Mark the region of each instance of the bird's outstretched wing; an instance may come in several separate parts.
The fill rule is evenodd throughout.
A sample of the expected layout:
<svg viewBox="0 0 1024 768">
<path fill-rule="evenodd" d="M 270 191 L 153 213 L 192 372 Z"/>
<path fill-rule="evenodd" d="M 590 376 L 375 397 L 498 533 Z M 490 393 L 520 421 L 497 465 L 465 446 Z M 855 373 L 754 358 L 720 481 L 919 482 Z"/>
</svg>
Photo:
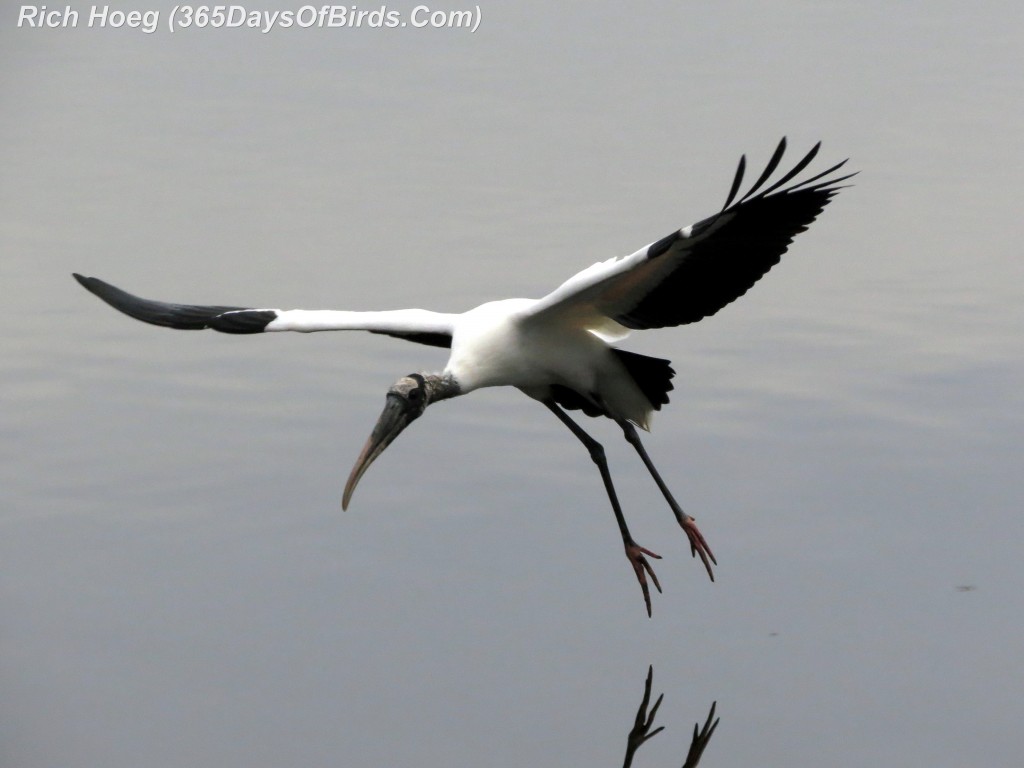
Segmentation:
<svg viewBox="0 0 1024 768">
<path fill-rule="evenodd" d="M 625 335 L 629 329 L 657 328 L 691 323 L 710 316 L 742 295 L 778 261 L 797 234 L 807 229 L 841 187 L 840 183 L 856 174 L 833 176 L 846 160 L 800 182 L 787 185 L 810 164 L 819 151 L 820 142 L 787 173 L 766 187 L 784 154 L 787 141 L 783 138 L 760 177 L 744 195 L 737 199 L 746 166 L 745 155 L 741 159 L 725 204 L 718 214 L 672 233 L 630 255 L 596 263 L 572 277 L 533 306 L 529 317 L 540 318 L 558 314 L 579 325 L 614 335 Z"/>
<path fill-rule="evenodd" d="M 454 316 L 418 309 L 373 312 L 261 309 L 227 306 L 208 306 L 179 304 L 142 299 L 94 277 L 87 277 L 74 273 L 74 277 L 86 289 L 116 309 L 138 320 L 155 325 L 184 330 L 199 330 L 209 328 L 225 333 L 240 334 L 285 331 L 309 332 L 335 330 L 360 330 L 383 334 L 433 346 L 451 347 Z"/>
</svg>

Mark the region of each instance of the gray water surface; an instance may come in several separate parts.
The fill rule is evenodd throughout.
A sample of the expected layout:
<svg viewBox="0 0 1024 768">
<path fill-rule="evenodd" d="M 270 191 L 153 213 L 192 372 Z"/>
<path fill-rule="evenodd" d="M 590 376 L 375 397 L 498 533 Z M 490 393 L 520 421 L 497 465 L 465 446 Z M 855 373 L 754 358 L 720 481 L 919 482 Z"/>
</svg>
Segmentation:
<svg viewBox="0 0 1024 768">
<path fill-rule="evenodd" d="M 694 724 L 717 699 L 721 721 L 702 766 L 1019 766 L 1024 743 L 1022 440 L 1024 388 L 1020 182 L 1024 174 L 1023 23 L 1017 4 L 941 2 L 924 5 L 682 4 L 678 7 L 486 2 L 479 30 L 161 30 L 17 29 L 13 6 L 0 19 L 0 276 L 5 320 L 0 349 L 0 763 L 21 766 L 618 766 L 651 664 L 666 731 L 642 747 L 635 765 L 681 765 Z M 766 278 L 736 304 L 698 325 L 633 335 L 625 348 L 672 359 L 678 372 L 672 404 L 658 415 L 645 444 L 685 508 L 697 517 L 721 564 L 710 584 L 642 465 L 611 422 L 585 425 L 604 443 L 636 539 L 664 556 L 655 566 L 664 588 L 648 620 L 599 479 L 584 449 L 543 409 L 514 390 L 489 390 L 430 409 L 364 476 L 349 512 L 340 512 L 342 484 L 396 377 L 444 366 L 444 351 L 365 334 L 232 336 L 164 331 L 123 318 L 80 289 L 69 273 L 93 274 L 144 296 L 175 301 L 306 308 L 463 310 L 496 297 L 541 295 L 589 263 L 633 250 L 718 209 L 743 151 L 758 172 L 783 134 L 794 158 L 822 138 L 821 167 L 848 156 L 860 174 Z"/>
</svg>

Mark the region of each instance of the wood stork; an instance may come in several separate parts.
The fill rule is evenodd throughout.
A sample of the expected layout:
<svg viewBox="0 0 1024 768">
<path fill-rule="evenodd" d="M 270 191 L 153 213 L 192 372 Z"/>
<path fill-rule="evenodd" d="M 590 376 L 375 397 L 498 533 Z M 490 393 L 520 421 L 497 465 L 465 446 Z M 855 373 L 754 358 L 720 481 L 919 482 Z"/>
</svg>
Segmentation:
<svg viewBox="0 0 1024 768">
<path fill-rule="evenodd" d="M 738 199 L 747 161 L 742 156 L 725 203 L 718 213 L 674 232 L 629 255 L 592 264 L 540 299 L 511 299 L 489 302 L 458 315 L 417 309 L 382 311 L 289 310 L 176 304 L 141 299 L 96 278 L 73 274 L 81 285 L 119 311 L 150 324 L 186 330 L 211 329 L 234 334 L 286 331 L 362 330 L 452 350 L 442 373 L 415 372 L 399 379 L 387 392 L 385 407 L 355 463 L 344 490 L 342 506 L 347 509 L 357 483 L 378 455 L 431 404 L 485 387 L 510 385 L 542 403 L 583 443 L 598 468 L 618 524 L 626 554 L 640 584 L 649 617 L 652 611 L 647 576 L 662 590 L 648 559 L 660 557 L 633 540 L 617 497 L 602 446 L 565 412 L 578 409 L 588 416 L 605 416 L 616 422 L 649 471 L 712 580 L 715 557 L 693 519 L 679 506 L 642 445 L 636 427 L 648 430 L 651 413 L 668 403 L 674 372 L 668 361 L 613 347 L 633 330 L 676 326 L 701 320 L 738 298 L 778 262 L 795 235 L 805 230 L 851 175 L 833 176 L 846 160 L 804 180 L 786 186 L 816 158 L 820 141 L 789 171 L 766 188 L 787 147 L 783 137 L 758 180 Z"/>
</svg>

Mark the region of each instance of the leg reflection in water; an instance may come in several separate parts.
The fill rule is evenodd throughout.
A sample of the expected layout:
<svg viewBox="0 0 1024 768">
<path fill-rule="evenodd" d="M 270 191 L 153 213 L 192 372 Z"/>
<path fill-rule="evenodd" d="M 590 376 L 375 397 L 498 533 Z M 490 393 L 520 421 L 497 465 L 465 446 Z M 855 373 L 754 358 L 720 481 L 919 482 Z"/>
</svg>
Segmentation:
<svg viewBox="0 0 1024 768">
<path fill-rule="evenodd" d="M 653 666 L 649 666 L 645 684 L 644 694 L 635 718 L 634 725 L 627 738 L 627 747 L 622 768 L 629 768 L 632 764 L 633 758 L 639 747 L 663 730 L 665 726 L 660 726 L 652 730 L 657 712 L 665 695 L 661 693 L 648 713 L 648 708 L 650 704 L 653 678 Z M 682 768 L 696 768 L 719 722 L 715 715 L 717 702 L 713 702 L 703 727 L 698 730 L 698 724 L 694 725 L 693 735 L 687 756 Z"/>
</svg>

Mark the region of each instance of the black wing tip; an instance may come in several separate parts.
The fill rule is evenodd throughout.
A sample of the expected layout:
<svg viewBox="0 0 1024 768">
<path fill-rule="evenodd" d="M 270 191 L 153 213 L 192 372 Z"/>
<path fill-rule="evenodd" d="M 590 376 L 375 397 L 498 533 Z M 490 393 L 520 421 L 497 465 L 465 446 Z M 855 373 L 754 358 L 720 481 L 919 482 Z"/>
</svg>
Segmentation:
<svg viewBox="0 0 1024 768">
<path fill-rule="evenodd" d="M 77 282 L 84 288 L 94 294 L 99 295 L 104 287 L 113 287 L 96 277 L 85 276 L 74 271 L 72 275 Z"/>
<path fill-rule="evenodd" d="M 781 161 L 787 146 L 787 140 L 784 136 L 780 141 L 761 175 L 751 188 L 741 200 L 740 202 L 751 197 L 769 178 L 774 172 Z"/>
<path fill-rule="evenodd" d="M 211 326 L 211 321 L 224 313 L 244 310 L 244 307 L 185 305 L 144 299 L 129 293 L 98 278 L 84 276 L 78 273 L 72 273 L 73 277 L 87 290 L 115 309 L 130 317 L 149 324 L 183 330 L 201 330 Z M 264 316 L 245 324 L 245 329 L 237 330 L 233 327 L 224 331 L 231 333 L 252 333 L 262 331 L 276 315 L 266 318 L 264 311 L 259 311 Z M 232 321 L 227 324 L 243 328 L 239 322 Z"/>
<path fill-rule="evenodd" d="M 745 171 L 746 161 L 746 157 L 744 153 L 740 159 L 738 165 L 729 193 L 721 210 L 724 212 L 732 203 L 741 185 Z"/>
<path fill-rule="evenodd" d="M 832 195 L 849 185 L 837 186 L 842 182 L 854 177 L 858 172 L 850 173 L 840 177 L 825 179 L 848 163 L 848 158 L 804 180 L 787 187 L 783 187 L 804 170 L 818 154 L 822 146 L 822 141 L 817 141 L 795 166 L 767 188 L 761 189 L 775 171 L 780 163 L 787 146 L 787 138 L 783 135 L 761 175 L 746 193 L 735 202 L 735 206 L 758 199 L 762 199 L 774 194 L 781 195 L 799 192 L 822 192 Z M 742 175 L 737 173 L 722 213 L 729 209 L 737 195 Z M 743 155 L 740 164 L 741 170 L 746 160 Z"/>
<path fill-rule="evenodd" d="M 88 291 L 112 306 L 124 312 L 121 305 L 128 299 L 139 301 L 138 298 L 96 277 L 85 276 L 79 273 L 73 272 L 72 275 L 79 284 Z"/>
</svg>

